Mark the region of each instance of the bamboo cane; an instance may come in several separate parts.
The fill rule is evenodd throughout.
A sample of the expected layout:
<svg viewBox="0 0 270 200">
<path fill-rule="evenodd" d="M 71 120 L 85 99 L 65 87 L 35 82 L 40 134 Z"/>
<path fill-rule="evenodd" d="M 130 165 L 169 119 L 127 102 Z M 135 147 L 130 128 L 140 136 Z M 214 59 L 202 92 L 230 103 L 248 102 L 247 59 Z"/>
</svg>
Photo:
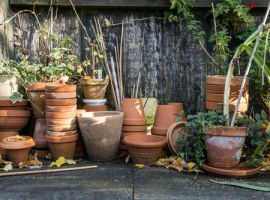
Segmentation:
<svg viewBox="0 0 270 200">
<path fill-rule="evenodd" d="M 115 69 L 113 57 L 111 57 L 112 74 L 113 74 L 114 79 L 114 83 L 116 94 L 117 99 L 118 103 L 119 111 L 121 110 L 121 105 L 120 101 L 119 90 L 117 82 L 116 74 Z"/>
<path fill-rule="evenodd" d="M 120 72 L 120 81 L 121 85 L 120 88 L 121 94 L 120 92 L 121 101 L 123 101 L 123 90 L 122 75 L 122 50 L 123 40 L 123 36 L 124 24 L 122 20 L 122 28 L 121 37 L 120 52 L 119 68 Z"/>
<path fill-rule="evenodd" d="M 120 85 L 120 71 L 119 73 L 120 70 L 119 69 L 118 56 L 116 47 L 114 47 L 115 51 L 115 55 L 116 63 L 117 70 L 115 71 L 117 71 L 117 75 L 118 79 L 119 89 L 121 90 Z M 122 104 L 121 98 L 120 97 L 120 104 L 121 102 L 120 107 Z M 121 92 L 120 90 L 119 94 L 121 94 Z"/>
<path fill-rule="evenodd" d="M 139 72 L 137 83 L 136 90 L 135 99 L 137 99 L 138 94 L 138 90 L 141 76 L 141 73 Z"/>
</svg>

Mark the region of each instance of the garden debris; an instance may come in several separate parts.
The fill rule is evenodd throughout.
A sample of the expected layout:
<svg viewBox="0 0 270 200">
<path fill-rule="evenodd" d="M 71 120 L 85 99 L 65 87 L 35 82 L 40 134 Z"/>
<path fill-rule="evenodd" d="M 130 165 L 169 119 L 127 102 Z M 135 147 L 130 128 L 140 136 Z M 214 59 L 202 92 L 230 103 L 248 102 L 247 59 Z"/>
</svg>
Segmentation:
<svg viewBox="0 0 270 200">
<path fill-rule="evenodd" d="M 125 163 L 128 163 L 131 159 L 130 155 L 128 155 L 125 160 Z"/>
<path fill-rule="evenodd" d="M 48 153 L 45 158 L 48 159 L 50 159 L 51 161 L 52 157 L 51 153 Z"/>
<path fill-rule="evenodd" d="M 76 161 L 71 159 L 65 159 L 65 162 L 70 165 L 75 165 L 76 163 Z"/>
<path fill-rule="evenodd" d="M 142 168 L 145 167 L 143 164 L 135 164 L 134 167 Z"/>
<path fill-rule="evenodd" d="M 66 163 L 65 158 L 63 157 L 59 157 L 54 163 L 53 161 L 49 167 L 55 166 L 59 167 L 64 164 Z"/>
<path fill-rule="evenodd" d="M 13 138 L 10 137 L 6 140 L 10 141 L 14 141 L 25 140 L 25 138 L 21 136 L 17 135 L 16 134 L 15 138 L 11 137 Z"/>
<path fill-rule="evenodd" d="M 264 160 L 261 165 L 262 165 L 261 170 L 262 171 L 270 171 L 270 156 L 269 158 L 270 154 L 269 155 L 268 153 L 266 158 L 264 158 Z"/>
<path fill-rule="evenodd" d="M 28 157 L 28 161 L 24 162 L 20 162 L 18 165 L 19 168 L 27 168 L 27 167 L 31 169 L 41 168 L 43 164 L 40 160 L 39 162 L 37 155 L 38 157 L 38 151 L 36 151 L 36 152 L 33 156 L 31 153 Z"/>
<path fill-rule="evenodd" d="M 251 185 L 244 184 L 232 182 L 219 182 L 211 180 L 210 181 L 218 184 L 227 185 L 235 186 L 249 189 L 260 191 L 270 192 L 270 188 L 262 187 L 255 186 Z"/>
<path fill-rule="evenodd" d="M 0 155 L 0 167 L 2 167 L 6 165 L 11 164 L 12 166 L 13 162 L 2 160 L 1 153 Z"/>
<path fill-rule="evenodd" d="M 8 164 L 6 165 L 2 168 L 0 170 L 9 171 L 13 169 L 11 164 Z"/>
</svg>

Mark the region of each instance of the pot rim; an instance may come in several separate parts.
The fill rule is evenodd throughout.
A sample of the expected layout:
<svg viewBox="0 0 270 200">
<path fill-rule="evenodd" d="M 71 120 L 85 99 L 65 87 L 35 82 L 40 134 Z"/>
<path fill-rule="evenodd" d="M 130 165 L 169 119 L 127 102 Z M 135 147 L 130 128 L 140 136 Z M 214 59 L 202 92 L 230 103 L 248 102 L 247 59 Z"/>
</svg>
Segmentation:
<svg viewBox="0 0 270 200">
<path fill-rule="evenodd" d="M 50 143 L 65 143 L 72 142 L 78 140 L 78 133 L 75 134 L 70 136 L 54 137 L 56 136 L 48 136 L 47 134 L 45 135 L 46 139 L 47 142 Z"/>
<path fill-rule="evenodd" d="M 32 114 L 31 110 L 0 110 L 0 117 L 10 117 L 14 116 L 21 117 L 30 117 Z"/>
<path fill-rule="evenodd" d="M 142 134 L 138 135 L 132 135 L 124 137 L 124 141 L 127 146 L 137 147 L 142 148 L 152 148 L 161 147 L 165 145 L 166 143 L 166 138 L 162 137 L 163 136 L 149 135 L 145 135 Z M 154 138 L 155 137 L 161 140 L 162 141 L 155 142 L 151 142 L 147 143 L 143 142 L 136 142 L 132 141 L 133 138 L 137 138 L 139 137 L 150 137 Z"/>
<path fill-rule="evenodd" d="M 8 138 L 16 138 L 16 136 L 9 136 L 11 137 L 4 138 L 2 142 L 0 143 L 0 147 L 4 149 L 13 150 L 23 149 L 30 148 L 34 146 L 35 146 L 35 142 L 32 137 L 28 136 L 20 136 L 23 137 L 27 140 L 15 141 L 8 141 Z"/>
<path fill-rule="evenodd" d="M 222 136 L 235 137 L 244 137 L 248 136 L 247 127 L 234 127 L 220 126 L 222 127 L 213 126 L 213 128 L 209 128 L 209 126 L 206 126 L 207 131 L 203 133 L 206 135 Z"/>
<path fill-rule="evenodd" d="M 92 112 L 79 113 L 77 116 L 79 118 L 86 118 L 84 119 L 89 118 L 111 118 L 113 116 L 120 116 L 125 114 L 123 112 L 115 111 L 94 111 Z M 85 116 L 88 115 L 93 114 L 95 113 L 116 113 L 115 115 L 101 116 L 95 116 L 97 117 L 91 116 Z"/>
</svg>

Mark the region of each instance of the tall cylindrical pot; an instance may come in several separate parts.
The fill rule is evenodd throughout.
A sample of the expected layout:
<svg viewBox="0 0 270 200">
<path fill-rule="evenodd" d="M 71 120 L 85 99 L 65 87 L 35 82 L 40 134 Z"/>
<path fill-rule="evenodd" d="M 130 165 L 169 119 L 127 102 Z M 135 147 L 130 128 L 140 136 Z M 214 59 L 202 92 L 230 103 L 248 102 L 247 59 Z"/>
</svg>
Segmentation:
<svg viewBox="0 0 270 200">
<path fill-rule="evenodd" d="M 0 100 L 9 100 L 9 96 L 11 96 L 14 92 L 18 92 L 18 82 L 16 77 L 12 75 L 0 75 Z"/>
</svg>

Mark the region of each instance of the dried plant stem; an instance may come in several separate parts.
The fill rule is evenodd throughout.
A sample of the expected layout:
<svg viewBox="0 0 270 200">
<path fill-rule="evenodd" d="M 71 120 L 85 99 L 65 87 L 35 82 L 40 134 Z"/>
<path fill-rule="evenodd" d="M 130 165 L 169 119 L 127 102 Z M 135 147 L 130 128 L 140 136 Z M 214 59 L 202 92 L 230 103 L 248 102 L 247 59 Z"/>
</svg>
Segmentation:
<svg viewBox="0 0 270 200">
<path fill-rule="evenodd" d="M 119 112 L 121 109 L 121 105 L 120 101 L 119 90 L 117 82 L 116 74 L 115 69 L 113 57 L 111 57 L 112 75 L 113 73 L 114 83 L 116 93 L 117 101 L 119 106 L 118 106 L 119 108 Z"/>
<path fill-rule="evenodd" d="M 139 86 L 140 81 L 141 77 L 141 73 L 139 72 L 137 83 L 136 90 L 135 99 L 137 99 Z"/>
<path fill-rule="evenodd" d="M 122 20 L 122 29 L 121 36 L 120 51 L 120 57 L 119 64 L 120 84 L 120 93 L 121 103 L 123 100 L 123 90 L 122 75 L 122 54 L 123 38 L 124 23 Z"/>
</svg>

